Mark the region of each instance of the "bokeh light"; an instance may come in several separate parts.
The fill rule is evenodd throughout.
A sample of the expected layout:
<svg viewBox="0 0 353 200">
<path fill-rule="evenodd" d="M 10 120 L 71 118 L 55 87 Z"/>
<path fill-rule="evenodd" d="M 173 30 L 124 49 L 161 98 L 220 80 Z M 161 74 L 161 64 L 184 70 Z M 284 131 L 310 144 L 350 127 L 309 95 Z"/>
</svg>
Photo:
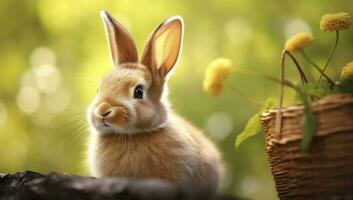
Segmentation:
<svg viewBox="0 0 353 200">
<path fill-rule="evenodd" d="M 215 113 L 209 116 L 206 122 L 206 126 L 205 128 L 210 137 L 216 140 L 222 140 L 228 136 L 231 132 L 233 128 L 233 124 L 232 119 L 230 116 L 225 113 L 217 112 L 219 113 Z"/>
<path fill-rule="evenodd" d="M 31 86 L 23 86 L 18 93 L 17 98 L 17 104 L 20 110 L 26 113 L 33 113 L 37 111 L 40 105 L 40 96 L 39 91 L 35 88 Z"/>
<path fill-rule="evenodd" d="M 295 19 L 288 21 L 285 25 L 284 30 L 285 38 L 287 38 L 287 39 L 299 32 L 305 32 L 311 34 L 312 34 L 312 32 L 310 26 L 304 21 L 300 19 Z"/>
<path fill-rule="evenodd" d="M 225 33 L 228 40 L 235 45 L 242 45 L 247 43 L 252 38 L 253 34 L 253 30 L 251 25 L 249 21 L 244 18 L 240 17 L 234 17 L 227 22 L 225 26 Z"/>
<path fill-rule="evenodd" d="M 33 70 L 35 76 L 35 80 L 36 86 L 37 87 L 39 91 L 47 93 L 55 93 L 61 86 L 61 75 L 59 71 L 52 65 L 46 64 L 35 67 Z"/>
<path fill-rule="evenodd" d="M 66 110 L 70 103 L 71 98 L 69 93 L 66 89 L 62 89 L 59 91 L 57 91 L 53 94 L 49 95 L 45 97 L 45 103 L 49 111 L 56 113 L 58 113 L 62 112 Z"/>
<path fill-rule="evenodd" d="M 33 68 L 44 65 L 54 65 L 56 62 L 56 58 L 54 52 L 50 49 L 46 47 L 38 47 L 34 49 L 30 56 L 30 63 Z"/>
<path fill-rule="evenodd" d="M 257 178 L 252 176 L 246 176 L 242 181 L 242 189 L 245 195 L 248 196 L 252 196 L 256 193 L 258 192 L 259 188 L 261 186 Z"/>
</svg>

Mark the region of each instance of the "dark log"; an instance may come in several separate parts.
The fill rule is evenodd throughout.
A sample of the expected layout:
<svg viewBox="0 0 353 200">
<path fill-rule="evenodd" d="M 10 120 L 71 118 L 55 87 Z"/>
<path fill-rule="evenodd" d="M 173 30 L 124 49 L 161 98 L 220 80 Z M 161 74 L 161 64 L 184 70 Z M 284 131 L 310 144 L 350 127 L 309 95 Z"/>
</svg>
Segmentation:
<svg viewBox="0 0 353 200">
<path fill-rule="evenodd" d="M 73 176 L 57 173 L 53 173 L 46 175 L 30 171 L 25 171 L 12 174 L 0 175 L 0 199 L 17 200 L 36 200 L 40 199 L 51 200 L 64 200 L 68 199 L 89 200 L 112 200 L 110 199 L 134 200 L 203 200 L 207 199 L 212 200 L 235 200 L 235 198 L 218 195 L 211 195 L 206 192 L 196 191 L 192 191 L 188 188 L 179 187 L 171 183 L 165 181 L 154 179 L 139 179 L 123 177 L 99 178 L 89 177 Z"/>
</svg>

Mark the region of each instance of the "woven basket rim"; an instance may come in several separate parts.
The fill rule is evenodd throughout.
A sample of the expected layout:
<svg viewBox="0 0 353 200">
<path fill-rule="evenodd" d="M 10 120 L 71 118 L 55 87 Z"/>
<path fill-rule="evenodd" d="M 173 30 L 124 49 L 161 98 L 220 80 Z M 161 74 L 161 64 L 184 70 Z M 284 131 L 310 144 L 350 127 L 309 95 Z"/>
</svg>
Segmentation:
<svg viewBox="0 0 353 200">
<path fill-rule="evenodd" d="M 353 105 L 353 94 L 332 94 L 334 95 L 329 95 L 317 101 L 312 103 L 312 109 L 314 113 L 320 115 L 320 113 L 324 112 L 328 110 L 339 109 L 345 106 L 349 105 Z M 299 117 L 298 113 L 303 113 L 304 108 L 303 104 L 297 104 L 284 107 L 281 109 L 282 117 Z M 271 137 L 269 143 L 275 143 L 284 144 L 291 141 L 302 140 L 302 135 L 288 135 L 280 138 L 275 137 Z M 266 111 L 262 113 L 261 118 L 264 126 L 264 121 L 274 120 L 279 108 L 274 108 Z M 353 127 L 336 127 L 335 131 L 329 130 L 318 130 L 315 136 L 323 136 L 337 132 L 351 130 L 353 130 Z M 295 113 L 295 115 L 292 114 Z"/>
<path fill-rule="evenodd" d="M 319 108 L 324 105 L 326 105 L 333 104 L 331 105 L 338 104 L 336 105 L 348 104 L 353 103 L 353 94 L 333 94 L 324 97 L 321 99 L 312 103 L 312 107 L 313 111 L 317 111 L 322 109 Z M 283 113 L 290 111 L 299 110 L 303 110 L 304 108 L 303 104 L 301 103 L 295 103 L 297 104 L 290 105 L 282 108 L 281 111 Z M 278 112 L 278 108 L 273 108 L 268 110 L 262 113 L 262 116 L 265 116 L 270 114 L 271 113 L 276 113 Z"/>
</svg>

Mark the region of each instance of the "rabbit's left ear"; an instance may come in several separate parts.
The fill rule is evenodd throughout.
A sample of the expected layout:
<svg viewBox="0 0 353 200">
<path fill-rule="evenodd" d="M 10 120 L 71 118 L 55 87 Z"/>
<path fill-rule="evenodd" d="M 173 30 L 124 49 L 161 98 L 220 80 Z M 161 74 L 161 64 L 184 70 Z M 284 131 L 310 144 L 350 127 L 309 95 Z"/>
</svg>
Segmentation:
<svg viewBox="0 0 353 200">
<path fill-rule="evenodd" d="M 101 17 L 104 23 L 108 40 L 109 42 L 109 47 L 114 67 L 116 67 L 120 64 L 132 62 L 133 63 L 137 63 L 138 61 L 138 56 L 136 47 L 134 42 L 132 38 L 128 32 L 124 27 L 124 26 L 117 21 L 112 17 L 105 11 L 101 11 Z"/>
<path fill-rule="evenodd" d="M 151 35 L 146 45 L 141 59 L 141 63 L 150 68 L 153 74 L 158 73 L 164 78 L 173 68 L 177 62 L 181 51 L 182 42 L 183 38 L 183 19 L 179 16 L 175 16 L 170 18 L 169 18 L 159 25 L 156 29 Z"/>
</svg>

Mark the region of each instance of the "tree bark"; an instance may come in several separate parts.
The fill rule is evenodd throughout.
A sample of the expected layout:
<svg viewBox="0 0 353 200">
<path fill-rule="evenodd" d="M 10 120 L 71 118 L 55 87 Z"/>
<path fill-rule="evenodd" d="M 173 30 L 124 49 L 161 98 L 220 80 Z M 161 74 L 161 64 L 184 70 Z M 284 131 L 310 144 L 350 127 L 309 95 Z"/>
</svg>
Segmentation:
<svg viewBox="0 0 353 200">
<path fill-rule="evenodd" d="M 30 171 L 25 171 L 12 174 L 0 175 L 0 199 L 20 200 L 24 199 L 29 200 L 39 200 L 37 199 L 54 200 L 74 199 L 83 200 L 109 200 L 113 199 L 150 200 L 203 200 L 207 199 L 212 200 L 234 200 L 237 198 L 228 197 L 220 195 L 211 195 L 204 191 L 192 191 L 187 188 L 180 187 L 165 181 L 154 179 L 139 179 L 123 177 L 99 178 L 89 177 L 73 176 L 57 173 L 51 173 L 46 175 Z"/>
</svg>

